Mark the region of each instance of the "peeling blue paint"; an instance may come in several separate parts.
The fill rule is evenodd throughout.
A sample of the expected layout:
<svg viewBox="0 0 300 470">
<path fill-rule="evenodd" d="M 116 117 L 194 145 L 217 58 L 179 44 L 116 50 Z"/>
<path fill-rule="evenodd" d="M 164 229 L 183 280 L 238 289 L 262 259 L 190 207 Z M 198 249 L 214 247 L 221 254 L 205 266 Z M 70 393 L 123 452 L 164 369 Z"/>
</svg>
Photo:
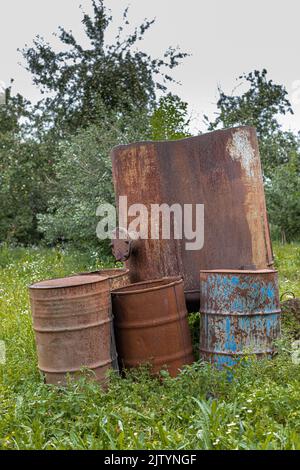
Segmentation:
<svg viewBox="0 0 300 470">
<path fill-rule="evenodd" d="M 238 274 L 234 273 L 214 272 L 207 273 L 201 278 L 200 289 L 200 296 L 202 325 L 200 333 L 200 352 L 203 351 L 203 357 L 207 359 L 207 357 L 219 367 L 232 366 L 237 362 L 238 358 L 249 352 L 260 355 L 264 354 L 268 355 L 273 353 L 273 342 L 280 336 L 280 316 L 277 273 L 271 270 L 267 272 L 245 273 Z"/>
</svg>

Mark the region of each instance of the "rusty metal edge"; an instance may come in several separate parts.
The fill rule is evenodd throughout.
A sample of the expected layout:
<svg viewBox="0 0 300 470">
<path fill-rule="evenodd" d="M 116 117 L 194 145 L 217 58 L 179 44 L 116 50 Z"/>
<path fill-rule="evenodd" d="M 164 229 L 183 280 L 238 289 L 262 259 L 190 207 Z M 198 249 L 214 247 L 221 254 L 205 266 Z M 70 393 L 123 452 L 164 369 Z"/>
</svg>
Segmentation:
<svg viewBox="0 0 300 470">
<path fill-rule="evenodd" d="M 247 274 L 245 275 L 252 274 L 261 274 L 274 273 L 278 273 L 278 271 L 273 269 L 269 269 L 251 270 L 245 270 L 225 269 L 216 269 L 214 270 L 199 270 L 200 274 L 203 273 L 218 273 L 223 274 L 221 273 L 227 274 L 231 274 L 229 273 L 236 274 Z"/>
<path fill-rule="evenodd" d="M 126 268 L 102 268 L 100 269 L 95 271 L 85 272 L 81 272 L 74 274 L 73 274 L 68 277 L 74 277 L 78 275 L 97 275 L 103 277 L 115 278 L 123 276 L 130 273 L 130 270 Z M 109 275 L 103 275 L 100 273 L 104 271 L 114 271 L 117 273 Z"/>
<path fill-rule="evenodd" d="M 158 141 L 150 140 L 142 140 L 140 141 L 135 141 L 129 144 L 122 144 L 115 146 L 111 149 L 111 154 L 112 154 L 117 150 L 129 148 L 133 146 L 147 145 L 151 144 L 155 145 L 158 144 L 158 145 L 166 142 L 166 140 L 156 140 Z M 228 127 L 221 129 L 219 129 L 201 134 L 201 136 L 210 134 L 215 133 L 222 133 L 228 131 L 233 131 L 237 129 L 252 129 L 256 130 L 255 126 L 242 125 L 238 125 L 240 126 Z M 193 139 L 198 139 L 199 136 L 193 136 L 191 137 L 186 137 L 184 138 L 171 141 L 168 141 L 168 143 L 175 144 L 179 142 L 182 142 L 187 141 Z"/>
<path fill-rule="evenodd" d="M 157 290 L 160 290 L 166 286 L 171 287 L 183 283 L 183 279 L 180 277 L 163 277 L 163 278 L 152 280 L 143 281 L 126 286 L 120 289 L 116 289 L 111 291 L 111 295 L 129 295 L 133 294 L 135 295 L 141 293 Z M 136 286 L 148 285 L 150 284 L 154 285 L 163 281 L 167 281 L 170 280 L 170 281 L 155 287 L 150 286 L 150 287 L 144 289 L 130 290 Z"/>
<path fill-rule="evenodd" d="M 103 281 L 109 279 L 109 276 L 103 276 L 97 275 L 98 279 L 96 280 L 90 280 L 90 281 L 83 284 L 81 283 L 69 285 L 48 286 L 43 286 L 39 284 L 45 281 L 52 281 L 62 279 L 66 279 L 64 278 L 52 278 L 44 280 L 42 280 L 28 286 L 29 290 L 40 289 L 45 290 L 62 289 L 66 289 L 87 285 L 95 284 L 101 281 Z M 78 275 L 69 275 L 71 276 L 66 276 L 66 278 L 76 277 Z M 88 277 L 87 273 L 85 273 L 87 277 L 88 279 Z"/>
<path fill-rule="evenodd" d="M 200 311 L 201 316 L 202 315 L 206 315 L 206 314 L 210 315 L 221 316 L 226 316 L 239 317 L 246 316 L 244 317 L 256 316 L 260 316 L 280 314 L 281 313 L 281 309 L 277 309 L 275 310 L 270 311 L 264 312 L 266 311 L 262 311 L 246 312 L 248 313 L 238 311 L 232 312 L 222 311 L 206 310 L 202 312 Z"/>
</svg>

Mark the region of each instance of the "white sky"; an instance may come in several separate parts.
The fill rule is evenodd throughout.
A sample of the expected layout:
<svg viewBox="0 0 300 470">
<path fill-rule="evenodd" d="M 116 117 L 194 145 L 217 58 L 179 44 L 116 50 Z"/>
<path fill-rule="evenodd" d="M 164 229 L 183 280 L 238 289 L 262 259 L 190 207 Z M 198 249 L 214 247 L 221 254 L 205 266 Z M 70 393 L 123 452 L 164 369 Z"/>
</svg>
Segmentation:
<svg viewBox="0 0 300 470">
<path fill-rule="evenodd" d="M 182 50 L 192 54 L 173 74 L 174 78 L 180 81 L 182 85 L 172 85 L 170 90 L 189 103 L 190 110 L 194 115 L 193 128 L 204 130 L 202 115 L 207 113 L 211 118 L 216 110 L 217 87 L 219 83 L 226 92 L 231 92 L 237 84 L 236 79 L 240 74 L 258 69 L 267 68 L 270 78 L 286 87 L 293 105 L 295 114 L 283 120 L 284 126 L 296 130 L 300 130 L 300 4 L 299 0 L 185 0 L 106 0 L 106 5 L 111 8 L 115 21 L 115 26 L 119 26 L 121 14 L 126 6 L 130 6 L 129 18 L 132 26 L 139 24 L 143 19 L 156 17 L 156 23 L 147 34 L 141 46 L 145 50 L 155 56 L 160 55 L 170 45 L 174 46 L 179 45 Z M 39 97 L 39 93 L 32 84 L 30 75 L 18 64 L 23 59 L 16 49 L 31 43 L 34 36 L 39 34 L 52 43 L 58 45 L 52 34 L 61 24 L 67 29 L 71 29 L 78 38 L 83 38 L 81 19 L 80 3 L 89 12 L 90 0 L 0 0 L 0 79 L 8 84 L 11 77 L 15 78 L 14 91 L 20 92 L 29 99 L 35 100 Z M 113 38 L 112 31 L 109 37 Z"/>
</svg>

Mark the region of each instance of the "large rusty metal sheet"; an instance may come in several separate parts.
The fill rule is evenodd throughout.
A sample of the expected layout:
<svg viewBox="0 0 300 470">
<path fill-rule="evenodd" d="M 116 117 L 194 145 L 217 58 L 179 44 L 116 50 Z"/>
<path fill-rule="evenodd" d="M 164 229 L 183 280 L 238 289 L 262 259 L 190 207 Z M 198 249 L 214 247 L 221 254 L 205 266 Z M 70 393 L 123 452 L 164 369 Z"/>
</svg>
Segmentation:
<svg viewBox="0 0 300 470">
<path fill-rule="evenodd" d="M 184 279 L 186 296 L 192 310 L 199 307 L 199 269 L 227 268 L 232 269 L 263 269 L 274 265 L 268 224 L 261 167 L 256 131 L 253 127 L 243 127 L 221 130 L 177 141 L 149 142 L 141 142 L 115 147 L 111 154 L 117 206 L 119 196 L 128 196 L 128 205 L 143 203 L 150 210 L 150 204 L 204 204 L 204 245 L 201 250 L 189 251 L 185 248 L 186 239 L 156 240 L 138 240 L 126 264 L 130 270 L 132 282 L 158 278 L 162 276 L 182 275 Z"/>
</svg>

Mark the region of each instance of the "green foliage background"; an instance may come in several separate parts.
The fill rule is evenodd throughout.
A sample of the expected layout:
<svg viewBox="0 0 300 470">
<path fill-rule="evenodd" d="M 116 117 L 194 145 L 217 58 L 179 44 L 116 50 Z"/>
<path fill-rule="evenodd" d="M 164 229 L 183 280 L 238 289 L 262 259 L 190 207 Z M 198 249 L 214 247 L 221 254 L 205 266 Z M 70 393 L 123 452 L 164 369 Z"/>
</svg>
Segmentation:
<svg viewBox="0 0 300 470">
<path fill-rule="evenodd" d="M 100 202 L 114 201 L 109 153 L 113 146 L 139 140 L 156 140 L 185 138 L 190 135 L 190 118 L 187 104 L 178 97 L 167 92 L 167 85 L 173 81 L 169 73 L 188 55 L 171 47 L 159 58 L 152 58 L 137 46 L 154 22 L 146 20 L 139 27 L 130 28 L 127 8 L 113 44 L 107 43 L 106 37 L 112 18 L 103 0 L 91 0 L 93 13 L 89 15 L 82 11 L 82 22 L 85 29 L 87 46 L 83 47 L 72 33 L 61 27 L 57 35 L 61 43 L 61 51 L 57 52 L 40 36 L 36 37 L 31 46 L 27 46 L 21 51 L 34 83 L 45 96 L 35 106 L 19 95 L 14 96 L 9 87 L 7 106 L 0 106 L 0 241 L 28 245 L 42 243 L 50 244 L 69 243 L 105 249 L 96 238 L 96 209 Z M 300 232 L 299 170 L 300 166 L 299 135 L 282 129 L 278 120 L 279 115 L 287 115 L 293 112 L 285 88 L 269 79 L 264 68 L 239 77 L 239 84 L 245 88 L 244 93 L 227 95 L 220 88 L 216 118 L 212 123 L 205 117 L 207 130 L 242 125 L 255 126 L 258 134 L 272 236 L 285 242 L 298 239 Z"/>
</svg>

